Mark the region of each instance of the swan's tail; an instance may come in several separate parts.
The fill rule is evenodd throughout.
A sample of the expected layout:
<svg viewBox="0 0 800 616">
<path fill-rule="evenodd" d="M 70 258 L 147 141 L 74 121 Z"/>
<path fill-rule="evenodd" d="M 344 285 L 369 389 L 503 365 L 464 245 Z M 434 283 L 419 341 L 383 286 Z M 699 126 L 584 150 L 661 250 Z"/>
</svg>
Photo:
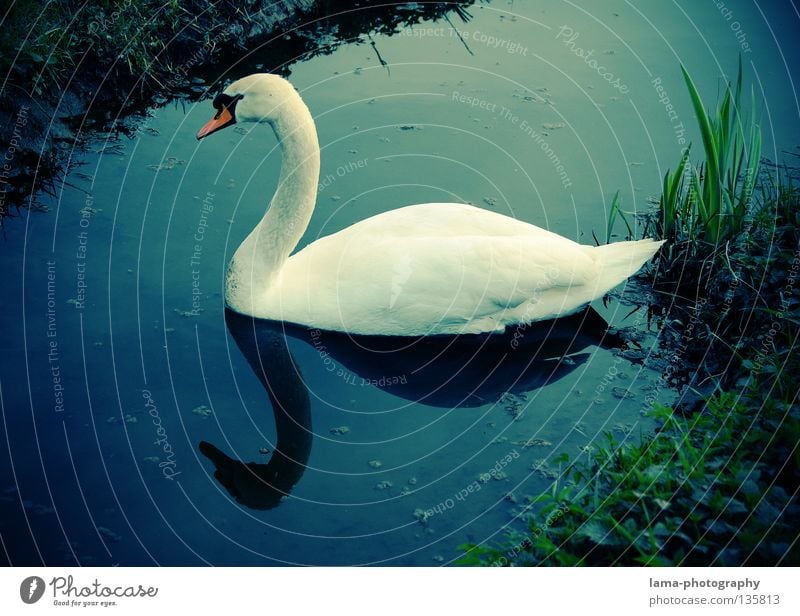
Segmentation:
<svg viewBox="0 0 800 616">
<path fill-rule="evenodd" d="M 600 269 L 596 286 L 596 297 L 607 292 L 637 272 L 649 259 L 653 257 L 665 241 L 664 240 L 642 239 L 644 240 L 620 242 L 594 247 L 591 254 L 597 259 Z"/>
</svg>

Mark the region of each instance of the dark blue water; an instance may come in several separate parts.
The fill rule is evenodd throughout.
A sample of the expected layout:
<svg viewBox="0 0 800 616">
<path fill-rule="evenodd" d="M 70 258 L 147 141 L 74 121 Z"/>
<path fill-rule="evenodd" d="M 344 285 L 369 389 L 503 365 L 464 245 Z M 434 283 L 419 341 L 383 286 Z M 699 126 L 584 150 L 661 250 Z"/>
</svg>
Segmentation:
<svg viewBox="0 0 800 616">
<path fill-rule="evenodd" d="M 596 310 L 637 339 L 642 351 L 622 354 L 588 335 L 562 352 L 511 352 L 510 340 L 498 342 L 503 352 L 419 347 L 387 353 L 376 341 L 342 341 L 226 317 L 222 293 L 224 269 L 235 248 L 261 216 L 276 182 L 280 159 L 268 127 L 237 126 L 198 144 L 193 135 L 212 112 L 208 101 L 186 108 L 176 104 L 152 110 L 131 138 L 96 135 L 74 157 L 75 165 L 54 196 L 39 196 L 46 208 L 6 221 L 3 259 L 2 473 L 0 530 L 6 559 L 15 564 L 439 564 L 457 558 L 459 543 L 497 540 L 509 529 L 529 497 L 547 489 L 565 468 L 555 457 L 585 455 L 610 432 L 632 438 L 652 426 L 641 414 L 653 400 L 671 402 L 658 360 L 642 363 L 657 341 L 641 310 L 627 317 L 642 295 L 621 289 Z M 385 210 L 424 201 L 464 201 L 514 216 L 586 243 L 603 236 L 610 198 L 619 189 L 624 209 L 641 212 L 696 130 L 678 66 L 685 62 L 710 105 L 740 54 L 761 105 L 766 156 L 776 161 L 800 142 L 798 108 L 789 77 L 798 57 L 791 19 L 776 9 L 745 2 L 727 2 L 731 15 L 711 4 L 608 1 L 591 8 L 505 3 L 473 7 L 471 22 L 434 23 L 373 39 L 388 67 L 381 66 L 371 46 L 354 44 L 292 66 L 291 76 L 316 118 L 322 149 L 322 178 L 318 206 L 302 244 Z M 248 476 L 277 469 L 289 496 L 280 501 L 248 483 Z M 270 463 L 277 440 L 276 419 L 295 459 Z M 234 460 L 218 459 L 222 472 L 199 450 L 202 441 Z"/>
</svg>

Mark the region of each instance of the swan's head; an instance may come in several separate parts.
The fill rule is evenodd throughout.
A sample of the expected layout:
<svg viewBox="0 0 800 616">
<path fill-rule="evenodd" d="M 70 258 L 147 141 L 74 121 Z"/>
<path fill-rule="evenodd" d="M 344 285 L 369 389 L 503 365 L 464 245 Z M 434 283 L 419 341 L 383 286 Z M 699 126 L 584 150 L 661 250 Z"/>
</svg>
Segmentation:
<svg viewBox="0 0 800 616">
<path fill-rule="evenodd" d="M 299 96 L 292 85 L 281 76 L 265 73 L 259 73 L 247 76 L 234 82 L 214 98 L 213 103 L 216 112 L 212 119 L 203 126 L 197 134 L 197 140 L 238 122 L 264 122 L 274 124 L 295 106 Z"/>
</svg>

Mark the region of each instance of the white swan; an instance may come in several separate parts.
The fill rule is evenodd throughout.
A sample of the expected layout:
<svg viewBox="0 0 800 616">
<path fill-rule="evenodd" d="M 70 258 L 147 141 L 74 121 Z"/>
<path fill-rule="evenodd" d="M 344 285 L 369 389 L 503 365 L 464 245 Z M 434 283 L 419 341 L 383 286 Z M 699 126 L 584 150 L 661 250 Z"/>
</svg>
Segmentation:
<svg viewBox="0 0 800 616">
<path fill-rule="evenodd" d="M 218 113 L 196 134 L 199 139 L 236 122 L 265 122 L 271 124 L 282 148 L 283 158 L 278 187 L 263 218 L 238 248 L 228 268 L 225 293 L 228 307 L 243 314 L 354 334 L 414 336 L 442 334 L 501 332 L 508 326 L 571 314 L 625 280 L 654 255 L 663 242 L 647 239 L 595 247 L 582 245 L 536 226 L 465 204 L 437 203 L 412 205 L 376 215 L 316 241 L 290 256 L 306 229 L 315 206 L 320 168 L 320 151 L 314 122 L 306 105 L 289 82 L 273 74 L 253 74 L 234 82 L 213 100 Z"/>
</svg>

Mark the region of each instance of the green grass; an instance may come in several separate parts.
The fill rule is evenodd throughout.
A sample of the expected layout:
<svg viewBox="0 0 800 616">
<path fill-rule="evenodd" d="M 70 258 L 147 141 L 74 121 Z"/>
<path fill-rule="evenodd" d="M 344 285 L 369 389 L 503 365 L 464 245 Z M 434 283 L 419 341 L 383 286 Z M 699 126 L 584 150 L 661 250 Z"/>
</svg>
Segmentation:
<svg viewBox="0 0 800 616">
<path fill-rule="evenodd" d="M 661 431 L 637 444 L 621 443 L 608 434 L 608 444 L 596 451 L 588 462 L 575 463 L 549 491 L 531 500 L 537 511 L 528 517 L 526 531 L 513 534 L 499 547 L 465 545 L 461 565 L 677 565 L 800 564 L 795 523 L 800 509 L 794 497 L 797 489 L 796 477 L 778 472 L 786 463 L 797 464 L 797 440 L 800 436 L 800 413 L 790 404 L 765 400 L 752 390 L 743 396 L 726 393 L 714 394 L 703 410 L 685 417 L 669 409 L 658 407 L 652 413 L 664 423 Z M 767 380 L 757 379 L 753 385 L 767 385 Z"/>
<path fill-rule="evenodd" d="M 761 136 L 752 110 L 745 121 L 741 106 L 742 70 L 713 114 L 708 114 L 688 73 L 682 69 L 703 139 L 705 162 L 692 167 L 689 151 L 683 152 L 677 170 L 665 174 L 658 211 L 646 221 L 644 234 L 669 240 L 656 270 L 649 272 L 661 310 L 661 348 L 681 350 L 681 363 L 665 376 L 671 384 L 682 387 L 681 404 L 674 409 L 654 405 L 651 414 L 661 425 L 655 434 L 621 440 L 609 433 L 603 446 L 587 457 L 573 461 L 562 455 L 558 460 L 566 469 L 546 492 L 530 498 L 524 518 L 526 529 L 514 531 L 498 545 L 463 545 L 462 565 L 800 565 L 800 534 L 795 521 L 800 513 L 800 446 L 800 353 L 800 190 L 786 175 L 759 172 Z M 620 208 L 618 194 L 612 201 L 606 237 L 610 237 Z M 696 320 L 691 336 L 685 333 L 689 317 Z"/>
<path fill-rule="evenodd" d="M 734 237 L 743 230 L 752 204 L 754 189 L 759 173 L 761 149 L 761 132 L 755 116 L 755 98 L 751 88 L 750 113 L 745 115 L 742 101 L 743 77 L 740 59 L 736 82 L 727 84 L 724 97 L 712 113 L 706 110 L 697 88 L 688 72 L 680 66 L 701 134 L 705 162 L 695 166 L 690 163 L 690 147 L 683 153 L 676 169 L 665 173 L 658 213 L 644 233 L 668 241 L 668 250 L 677 255 L 685 252 L 692 256 L 712 250 Z"/>
<path fill-rule="evenodd" d="M 606 433 L 604 444 L 588 457 L 572 461 L 563 455 L 557 460 L 565 469 L 547 491 L 530 499 L 524 530 L 513 532 L 498 545 L 464 545 L 461 564 L 490 566 L 515 565 L 800 565 L 800 532 L 795 521 L 800 514 L 797 495 L 800 490 L 800 391 L 796 379 L 800 371 L 800 293 L 791 288 L 800 284 L 800 229 L 784 217 L 797 217 L 800 206 L 797 190 L 786 185 L 778 192 L 769 192 L 769 212 L 779 212 L 771 222 L 766 214 L 757 219 L 750 249 L 737 255 L 743 264 L 736 274 L 741 278 L 731 302 L 724 293 L 711 293 L 696 318 L 711 328 L 696 327 L 697 336 L 687 341 L 677 336 L 673 342 L 686 344 L 687 372 L 696 371 L 711 383 L 711 391 L 693 406 L 674 409 L 654 405 L 650 415 L 661 424 L 655 434 L 621 439 Z M 731 274 L 721 266 L 708 284 L 713 290 Z M 712 356 L 720 363 L 704 370 L 702 358 Z M 748 289 L 760 282 L 757 298 Z M 683 325 L 666 328 L 681 332 Z M 715 333 L 723 326 L 725 336 Z"/>
<path fill-rule="evenodd" d="M 606 244 L 610 243 L 611 241 L 613 230 L 618 216 L 624 223 L 628 232 L 626 238 L 628 240 L 633 239 L 634 232 L 625 213 L 621 208 L 620 194 L 618 190 L 612 199 L 612 202 L 609 211 L 609 215 L 607 220 L 606 237 Z"/>
<path fill-rule="evenodd" d="M 231 22 L 228 0 L 222 2 L 137 0 L 101 0 L 84 5 L 66 0 L 51 0 L 44 3 L 27 0 L 13 2 L 2 25 L 9 34 L 0 43 L 0 74 L 15 86 L 38 96 L 60 94 L 74 79 L 77 71 L 101 71 L 101 77 L 112 80 L 123 77 L 128 79 L 125 97 L 139 77 L 142 87 L 163 87 L 163 82 L 176 73 L 176 67 L 211 37 L 221 32 Z"/>
</svg>

